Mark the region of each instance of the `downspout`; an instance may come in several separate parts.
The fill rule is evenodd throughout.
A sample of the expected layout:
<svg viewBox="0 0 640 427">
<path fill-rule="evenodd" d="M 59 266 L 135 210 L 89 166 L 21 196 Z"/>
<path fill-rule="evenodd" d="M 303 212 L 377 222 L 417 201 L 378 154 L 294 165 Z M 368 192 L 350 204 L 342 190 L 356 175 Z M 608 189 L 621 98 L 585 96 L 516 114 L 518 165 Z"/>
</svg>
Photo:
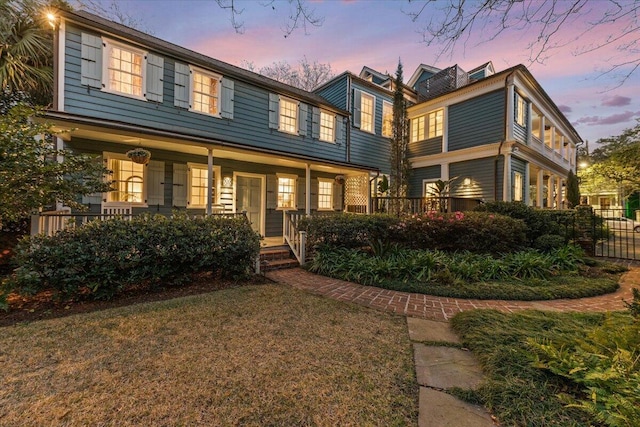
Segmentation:
<svg viewBox="0 0 640 427">
<path fill-rule="evenodd" d="M 494 201 L 498 201 L 498 189 L 497 182 L 499 171 L 498 173 L 498 168 L 499 160 L 502 155 L 501 151 L 505 142 L 507 138 L 507 126 L 509 121 L 507 116 L 508 112 L 508 102 L 510 102 L 509 97 L 508 86 L 516 70 L 514 70 L 505 78 L 505 98 L 504 111 L 505 125 L 503 129 L 504 133 L 498 149 L 498 152 L 495 158 L 494 163 Z M 507 185 L 504 181 L 502 185 Z"/>
<path fill-rule="evenodd" d="M 347 76 L 347 103 L 346 108 L 349 113 L 347 117 L 346 134 L 346 162 L 350 162 L 350 153 L 351 143 L 350 139 L 351 131 L 351 113 L 352 109 L 351 102 L 352 104 L 351 91 L 351 76 L 349 73 Z"/>
</svg>

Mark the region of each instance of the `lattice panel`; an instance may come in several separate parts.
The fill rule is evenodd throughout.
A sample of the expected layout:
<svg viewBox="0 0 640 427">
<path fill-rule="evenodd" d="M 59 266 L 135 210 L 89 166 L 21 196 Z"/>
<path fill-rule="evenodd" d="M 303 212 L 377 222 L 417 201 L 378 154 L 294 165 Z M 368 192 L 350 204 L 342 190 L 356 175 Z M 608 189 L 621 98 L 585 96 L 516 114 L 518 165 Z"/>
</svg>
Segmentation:
<svg viewBox="0 0 640 427">
<path fill-rule="evenodd" d="M 345 204 L 348 212 L 354 212 L 365 213 L 368 201 L 368 176 L 366 175 L 347 177 L 345 181 Z"/>
</svg>

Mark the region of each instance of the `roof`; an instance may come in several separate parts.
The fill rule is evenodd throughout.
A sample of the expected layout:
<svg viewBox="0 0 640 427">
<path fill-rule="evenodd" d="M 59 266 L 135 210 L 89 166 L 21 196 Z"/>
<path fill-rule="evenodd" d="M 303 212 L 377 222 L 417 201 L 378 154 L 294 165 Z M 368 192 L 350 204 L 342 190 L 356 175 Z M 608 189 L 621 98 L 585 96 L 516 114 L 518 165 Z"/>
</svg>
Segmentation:
<svg viewBox="0 0 640 427">
<path fill-rule="evenodd" d="M 489 61 L 485 63 L 469 71 L 468 70 L 468 74 L 472 74 L 485 68 L 489 66 L 491 66 L 491 69 L 494 69 L 492 62 L 493 61 Z"/>
<path fill-rule="evenodd" d="M 329 106 L 335 111 L 345 115 L 349 113 L 334 106 L 321 96 L 277 81 L 261 75 L 185 48 L 99 16 L 85 11 L 73 11 L 59 10 L 60 15 L 69 20 L 93 30 L 111 33 L 178 60 L 214 70 L 239 80 L 263 87 L 316 105 Z"/>
<path fill-rule="evenodd" d="M 414 86 L 418 79 L 420 75 L 423 71 L 427 71 L 435 74 L 441 71 L 443 71 L 442 70 L 436 67 L 424 64 L 420 64 L 415 71 L 407 83 L 408 86 L 412 88 Z"/>
</svg>

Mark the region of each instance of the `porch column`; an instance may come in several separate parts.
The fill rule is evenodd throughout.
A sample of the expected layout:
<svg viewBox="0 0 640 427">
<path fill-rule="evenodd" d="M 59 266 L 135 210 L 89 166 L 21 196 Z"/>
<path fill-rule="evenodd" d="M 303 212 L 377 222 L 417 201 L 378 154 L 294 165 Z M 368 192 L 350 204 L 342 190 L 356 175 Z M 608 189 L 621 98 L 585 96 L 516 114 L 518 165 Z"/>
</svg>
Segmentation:
<svg viewBox="0 0 640 427">
<path fill-rule="evenodd" d="M 305 195 L 305 213 L 308 217 L 309 216 L 311 212 L 311 176 L 310 165 L 311 164 L 307 163 L 305 164 L 306 170 Z"/>
<path fill-rule="evenodd" d="M 531 145 L 532 135 L 533 129 L 532 131 L 533 113 L 533 106 L 532 102 L 528 102 L 527 105 L 527 134 L 526 139 L 527 145 Z"/>
<path fill-rule="evenodd" d="M 514 138 L 514 114 L 515 96 L 515 92 L 513 83 L 508 86 L 507 91 L 507 114 L 506 127 L 507 125 L 506 140 L 511 142 Z"/>
<path fill-rule="evenodd" d="M 523 178 L 524 194 L 525 192 L 523 201 L 527 206 L 531 206 L 530 193 L 530 188 L 531 184 L 530 177 L 530 163 L 527 162 L 525 165 L 525 173 Z"/>
<path fill-rule="evenodd" d="M 553 208 L 554 203 L 555 199 L 554 197 L 555 177 L 554 175 L 550 175 L 548 181 L 548 193 L 547 198 L 548 204 L 547 208 Z"/>
<path fill-rule="evenodd" d="M 511 195 L 512 191 L 511 168 L 511 153 L 505 153 L 504 158 L 504 163 L 503 172 L 504 170 L 503 179 L 503 192 L 502 201 L 511 201 L 512 199 Z"/>
<path fill-rule="evenodd" d="M 544 153 L 544 147 L 546 144 L 546 132 L 545 125 L 546 127 L 545 118 L 541 113 L 540 118 L 540 123 L 541 131 L 540 135 L 541 143 L 541 152 Z"/>
<path fill-rule="evenodd" d="M 366 214 L 371 214 L 372 197 L 371 196 L 372 191 L 369 185 L 366 185 L 366 195 L 367 199 L 366 206 Z M 370 176 L 368 172 L 364 177 L 366 182 L 368 183 L 370 178 Z"/>
<path fill-rule="evenodd" d="M 63 139 L 57 136 L 54 137 L 55 141 L 55 146 L 57 150 L 63 150 L 64 148 L 64 143 Z M 65 208 L 64 204 L 60 201 L 56 199 L 56 211 L 60 211 L 64 209 Z M 57 155 L 56 158 L 56 162 L 59 163 L 63 163 L 64 159 L 65 158 L 61 155 Z M 57 36 L 57 31 L 55 33 Z"/>
<path fill-rule="evenodd" d="M 556 181 L 557 182 L 556 201 L 556 209 L 563 209 L 564 205 L 564 198 L 562 193 L 564 180 L 559 177 L 558 177 Z"/>
<path fill-rule="evenodd" d="M 207 172 L 208 170 L 207 181 L 207 189 L 208 193 L 206 211 L 207 216 L 212 215 L 213 193 L 213 148 L 208 148 L 208 167 Z"/>
<path fill-rule="evenodd" d="M 538 208 L 542 208 L 543 206 L 544 188 L 544 172 L 542 168 L 538 169 L 537 177 L 536 192 L 537 190 L 536 199 L 536 204 Z"/>
</svg>

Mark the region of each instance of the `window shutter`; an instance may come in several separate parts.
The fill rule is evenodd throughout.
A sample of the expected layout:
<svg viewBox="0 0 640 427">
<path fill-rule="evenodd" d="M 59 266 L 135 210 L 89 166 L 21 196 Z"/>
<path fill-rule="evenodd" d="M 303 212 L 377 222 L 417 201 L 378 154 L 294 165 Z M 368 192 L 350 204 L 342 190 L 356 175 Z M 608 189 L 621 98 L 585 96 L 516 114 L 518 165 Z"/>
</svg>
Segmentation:
<svg viewBox="0 0 640 427">
<path fill-rule="evenodd" d="M 344 141 L 344 126 L 343 117 L 341 116 L 336 116 L 335 123 L 335 140 L 336 144 L 341 145 Z"/>
<path fill-rule="evenodd" d="M 269 128 L 274 129 L 279 129 L 279 95 L 270 92 L 269 97 Z"/>
<path fill-rule="evenodd" d="M 147 166 L 146 179 L 147 177 L 147 205 L 164 205 L 164 162 L 151 160 Z"/>
<path fill-rule="evenodd" d="M 234 119 L 234 81 L 230 80 L 224 77 L 221 82 L 221 117 L 229 119 Z"/>
<path fill-rule="evenodd" d="M 172 202 L 173 206 L 178 207 L 187 207 L 188 180 L 188 169 L 186 164 L 173 163 L 173 169 Z"/>
<path fill-rule="evenodd" d="M 274 175 L 267 175 L 267 179 L 266 182 L 267 186 L 266 209 L 277 209 L 277 177 Z"/>
<path fill-rule="evenodd" d="M 299 129 L 298 134 L 301 136 L 307 136 L 308 114 L 308 105 L 304 103 L 299 103 L 298 108 L 298 119 Z"/>
<path fill-rule="evenodd" d="M 311 208 L 312 210 L 316 210 L 318 209 L 319 187 L 319 181 L 317 178 L 311 180 Z"/>
<path fill-rule="evenodd" d="M 361 128 L 361 91 L 357 89 L 354 89 L 353 104 L 353 126 L 357 128 Z"/>
<path fill-rule="evenodd" d="M 313 107 L 312 112 L 312 138 L 319 139 L 320 133 L 320 109 L 317 107 Z"/>
<path fill-rule="evenodd" d="M 338 184 L 334 183 L 333 188 L 333 209 L 336 210 L 343 210 L 342 203 L 342 196 L 343 186 Z"/>
<path fill-rule="evenodd" d="M 306 208 L 305 197 L 306 177 L 298 177 L 296 180 L 296 199 L 297 205 L 296 203 L 295 209 L 303 210 Z"/>
<path fill-rule="evenodd" d="M 147 54 L 146 85 L 146 92 L 145 96 L 147 100 L 162 103 L 163 101 L 163 82 L 164 62 L 164 58 L 150 53 Z"/>
<path fill-rule="evenodd" d="M 102 50 L 103 46 L 101 37 L 85 33 L 82 33 L 81 38 L 81 84 L 87 86 L 98 88 L 102 88 Z"/>
<path fill-rule="evenodd" d="M 178 107 L 188 109 L 189 105 L 190 91 L 189 87 L 190 77 L 190 70 L 188 65 L 175 62 L 174 101 L 174 105 Z"/>
</svg>

